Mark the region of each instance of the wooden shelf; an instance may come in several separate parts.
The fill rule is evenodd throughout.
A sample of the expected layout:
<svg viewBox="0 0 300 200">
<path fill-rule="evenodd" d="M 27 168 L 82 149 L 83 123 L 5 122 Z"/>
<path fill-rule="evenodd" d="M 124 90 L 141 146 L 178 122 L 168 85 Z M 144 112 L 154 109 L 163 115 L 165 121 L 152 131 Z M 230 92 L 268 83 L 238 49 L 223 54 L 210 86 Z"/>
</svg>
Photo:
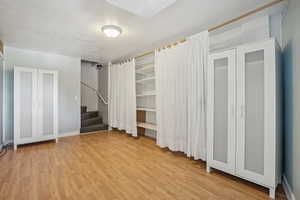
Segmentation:
<svg viewBox="0 0 300 200">
<path fill-rule="evenodd" d="M 156 91 L 147 91 L 149 92 L 145 92 L 140 94 L 135 95 L 138 97 L 152 96 L 155 96 L 156 95 Z"/>
<path fill-rule="evenodd" d="M 149 77 L 142 79 L 136 81 L 136 83 L 143 83 L 148 81 L 152 81 L 156 79 L 155 78 L 153 75 L 153 77 Z"/>
<path fill-rule="evenodd" d="M 138 111 L 142 111 L 151 112 L 156 112 L 156 109 L 144 108 L 137 108 Z"/>
<path fill-rule="evenodd" d="M 141 122 L 137 122 L 137 126 L 143 128 L 153 130 L 157 131 L 156 130 L 156 125 L 154 124 Z"/>
</svg>

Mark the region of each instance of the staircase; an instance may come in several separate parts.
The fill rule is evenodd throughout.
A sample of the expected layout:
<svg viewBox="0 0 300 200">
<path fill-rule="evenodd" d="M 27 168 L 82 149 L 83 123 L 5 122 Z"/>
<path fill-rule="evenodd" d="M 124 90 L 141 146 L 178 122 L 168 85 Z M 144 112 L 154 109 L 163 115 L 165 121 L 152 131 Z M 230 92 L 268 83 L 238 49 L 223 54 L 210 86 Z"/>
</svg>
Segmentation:
<svg viewBox="0 0 300 200">
<path fill-rule="evenodd" d="M 82 133 L 93 132 L 103 130 L 108 130 L 108 125 L 104 124 L 103 125 L 103 121 L 102 116 L 100 116 L 98 111 L 91 111 L 87 112 L 87 107 L 85 106 L 81 106 L 81 127 L 80 132 Z"/>
</svg>

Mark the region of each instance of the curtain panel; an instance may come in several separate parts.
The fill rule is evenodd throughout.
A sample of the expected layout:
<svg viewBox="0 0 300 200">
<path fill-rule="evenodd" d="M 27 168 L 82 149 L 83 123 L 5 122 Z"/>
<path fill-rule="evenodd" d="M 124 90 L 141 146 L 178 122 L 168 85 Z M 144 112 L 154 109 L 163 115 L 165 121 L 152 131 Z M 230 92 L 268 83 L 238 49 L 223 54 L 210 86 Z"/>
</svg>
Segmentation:
<svg viewBox="0 0 300 200">
<path fill-rule="evenodd" d="M 184 152 L 188 157 L 192 157 L 197 160 L 198 159 L 206 160 L 206 111 L 205 107 L 206 87 L 206 76 L 209 47 L 209 36 L 208 31 L 206 31 L 190 37 L 185 42 L 168 49 L 157 51 L 155 57 L 157 97 L 157 145 L 163 148 L 167 147 L 171 150 Z"/>
<path fill-rule="evenodd" d="M 135 60 L 128 62 L 120 64 L 109 64 L 109 100 L 108 104 L 109 112 L 109 126 L 113 128 L 117 128 L 120 130 L 125 130 L 129 134 L 137 138 L 136 110 L 136 100 L 135 77 Z"/>
</svg>

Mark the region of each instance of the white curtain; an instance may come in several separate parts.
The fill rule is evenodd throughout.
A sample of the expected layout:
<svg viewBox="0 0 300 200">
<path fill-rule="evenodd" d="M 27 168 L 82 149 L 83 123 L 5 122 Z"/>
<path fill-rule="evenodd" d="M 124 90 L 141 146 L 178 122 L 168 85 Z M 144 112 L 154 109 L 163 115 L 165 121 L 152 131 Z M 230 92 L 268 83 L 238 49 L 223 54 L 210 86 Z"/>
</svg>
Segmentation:
<svg viewBox="0 0 300 200">
<path fill-rule="evenodd" d="M 114 128 L 118 128 L 120 130 L 125 130 L 129 134 L 133 136 L 137 137 L 136 111 L 136 101 L 135 78 L 135 60 L 128 62 L 120 64 L 109 64 L 109 106 L 108 104 L 109 110 L 109 126 Z"/>
<path fill-rule="evenodd" d="M 206 31 L 188 38 L 187 41 L 171 48 L 160 51 L 156 51 L 155 61 L 156 65 L 157 109 L 157 144 L 161 147 L 167 147 L 173 151 L 180 151 L 197 160 L 198 159 L 206 160 L 206 112 L 205 108 L 206 80 L 206 72 L 209 47 L 208 36 L 208 31 Z"/>
<path fill-rule="evenodd" d="M 187 96 L 188 100 L 187 104 L 188 126 L 188 131 L 187 150 L 186 152 L 189 157 L 194 157 L 195 159 L 199 159 L 206 160 L 206 94 L 206 75 L 208 63 L 209 45 L 209 35 L 208 30 L 199 34 L 192 36 L 187 39 Z"/>
</svg>

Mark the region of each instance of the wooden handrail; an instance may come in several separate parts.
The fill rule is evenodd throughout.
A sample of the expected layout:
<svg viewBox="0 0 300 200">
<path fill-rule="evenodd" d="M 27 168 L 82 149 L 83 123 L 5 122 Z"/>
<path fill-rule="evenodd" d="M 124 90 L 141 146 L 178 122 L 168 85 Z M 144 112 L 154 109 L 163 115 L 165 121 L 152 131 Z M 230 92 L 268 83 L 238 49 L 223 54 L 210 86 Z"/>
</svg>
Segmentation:
<svg viewBox="0 0 300 200">
<path fill-rule="evenodd" d="M 97 95 L 98 99 L 99 99 L 106 105 L 108 105 L 108 102 L 106 101 L 105 100 L 100 92 L 94 88 L 87 84 L 82 81 L 81 82 L 80 80 L 81 84 L 90 89 Z"/>
</svg>

